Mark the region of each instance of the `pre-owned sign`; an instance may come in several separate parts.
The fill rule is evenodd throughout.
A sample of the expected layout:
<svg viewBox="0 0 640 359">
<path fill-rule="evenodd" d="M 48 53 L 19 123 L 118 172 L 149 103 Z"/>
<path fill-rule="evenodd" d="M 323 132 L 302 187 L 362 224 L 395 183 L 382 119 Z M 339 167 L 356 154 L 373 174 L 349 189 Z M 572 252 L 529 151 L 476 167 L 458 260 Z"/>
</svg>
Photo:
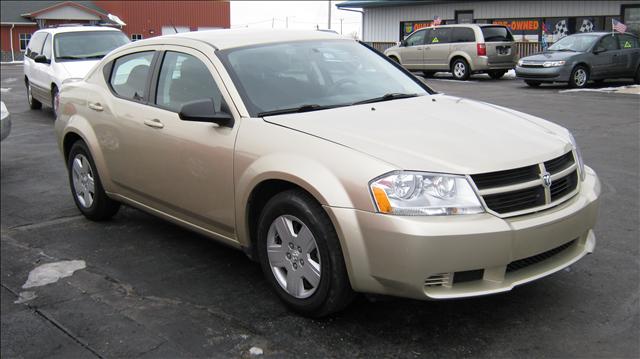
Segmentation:
<svg viewBox="0 0 640 359">
<path fill-rule="evenodd" d="M 517 20 L 494 20 L 492 24 L 502 25 L 506 26 L 510 28 L 512 32 L 520 34 L 537 34 L 540 27 L 539 20 L 535 19 L 521 19 Z"/>
</svg>

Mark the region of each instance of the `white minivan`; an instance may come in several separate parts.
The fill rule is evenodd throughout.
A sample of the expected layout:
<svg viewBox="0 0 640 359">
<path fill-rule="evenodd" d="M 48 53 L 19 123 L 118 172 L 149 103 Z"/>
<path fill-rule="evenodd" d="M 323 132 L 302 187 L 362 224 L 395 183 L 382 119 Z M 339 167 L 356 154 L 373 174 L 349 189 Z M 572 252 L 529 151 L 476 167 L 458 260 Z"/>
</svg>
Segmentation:
<svg viewBox="0 0 640 359">
<path fill-rule="evenodd" d="M 24 62 L 24 78 L 27 91 L 27 97 L 31 109 L 40 109 L 43 103 L 52 108 L 57 118 L 58 107 L 56 98 L 58 91 L 65 80 L 75 78 L 80 79 L 84 77 L 95 64 L 113 49 L 130 42 L 127 36 L 121 31 L 115 28 L 99 26 L 76 26 L 62 26 L 38 30 L 32 35 L 25 53 Z"/>
</svg>

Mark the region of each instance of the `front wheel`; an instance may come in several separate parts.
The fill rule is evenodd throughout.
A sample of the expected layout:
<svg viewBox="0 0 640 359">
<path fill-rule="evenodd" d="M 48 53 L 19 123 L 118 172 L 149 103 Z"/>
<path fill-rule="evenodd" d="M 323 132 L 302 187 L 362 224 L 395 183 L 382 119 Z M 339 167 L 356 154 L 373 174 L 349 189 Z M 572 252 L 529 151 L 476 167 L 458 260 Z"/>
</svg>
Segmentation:
<svg viewBox="0 0 640 359">
<path fill-rule="evenodd" d="M 276 195 L 267 203 L 260 216 L 257 235 L 257 245 L 258 255 L 265 277 L 282 301 L 295 312 L 309 317 L 321 317 L 341 310 L 353 300 L 354 293 L 351 289 L 340 244 L 334 228 L 324 209 L 308 194 L 300 190 L 289 190 Z"/>
<path fill-rule="evenodd" d="M 30 109 L 36 110 L 37 109 L 41 109 L 42 105 L 42 103 L 34 98 L 33 98 L 31 85 L 27 80 L 26 83 L 27 98 Z"/>
<path fill-rule="evenodd" d="M 469 65 L 466 60 L 459 58 L 454 61 L 451 68 L 451 73 L 452 71 L 453 77 L 457 80 L 467 80 L 470 76 L 470 70 Z"/>
<path fill-rule="evenodd" d="M 68 158 L 68 169 L 70 185 L 75 204 L 85 217 L 94 221 L 98 221 L 107 220 L 117 213 L 120 204 L 107 196 L 103 188 L 93 159 L 89 151 L 87 146 L 83 141 L 79 140 L 72 145 Z"/>
<path fill-rule="evenodd" d="M 572 71 L 569 81 L 569 87 L 574 88 L 583 88 L 587 85 L 589 78 L 589 73 L 587 68 L 578 64 Z"/>
</svg>

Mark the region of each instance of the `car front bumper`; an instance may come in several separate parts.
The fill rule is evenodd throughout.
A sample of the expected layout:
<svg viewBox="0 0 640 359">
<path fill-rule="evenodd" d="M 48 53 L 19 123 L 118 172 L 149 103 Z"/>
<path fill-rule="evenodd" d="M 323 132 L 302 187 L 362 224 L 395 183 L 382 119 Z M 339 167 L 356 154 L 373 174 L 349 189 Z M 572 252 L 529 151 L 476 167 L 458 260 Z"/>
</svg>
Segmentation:
<svg viewBox="0 0 640 359">
<path fill-rule="evenodd" d="M 516 66 L 515 71 L 517 75 L 515 76 L 524 80 L 546 82 L 568 82 L 571 74 L 571 68 L 566 66 L 550 67 L 526 67 Z"/>
<path fill-rule="evenodd" d="M 476 296 L 508 291 L 516 286 L 545 276 L 571 265 L 594 249 L 596 240 L 592 229 L 596 221 L 600 183 L 594 171 L 587 167 L 586 176 L 578 193 L 571 199 L 555 207 L 538 213 L 503 219 L 487 213 L 474 215 L 419 217 L 394 216 L 343 208 L 325 207 L 335 225 L 340 239 L 352 286 L 356 291 L 421 299 L 440 299 Z"/>
</svg>

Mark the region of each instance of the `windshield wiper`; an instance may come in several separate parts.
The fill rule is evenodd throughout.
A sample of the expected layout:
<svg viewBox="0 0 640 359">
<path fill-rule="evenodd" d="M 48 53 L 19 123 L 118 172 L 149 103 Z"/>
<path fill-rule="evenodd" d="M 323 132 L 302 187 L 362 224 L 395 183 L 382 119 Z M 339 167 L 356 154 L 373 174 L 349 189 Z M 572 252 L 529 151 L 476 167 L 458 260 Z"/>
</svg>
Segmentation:
<svg viewBox="0 0 640 359">
<path fill-rule="evenodd" d="M 81 56 L 57 56 L 56 59 L 61 60 L 59 59 L 68 60 L 78 60 L 95 59 L 99 59 L 104 57 L 105 55 L 103 54 L 101 55 Z"/>
<path fill-rule="evenodd" d="M 356 105 L 363 104 L 378 102 L 388 101 L 398 99 L 415 97 L 419 96 L 415 93 L 410 94 L 406 93 L 389 93 L 382 96 L 365 100 L 359 101 L 352 103 L 352 105 Z"/>
<path fill-rule="evenodd" d="M 326 106 L 315 104 L 306 104 L 297 107 L 265 111 L 257 113 L 257 117 L 262 117 L 269 116 L 285 114 L 298 113 L 314 111 L 332 108 L 344 106 L 346 105 L 324 105 Z"/>
<path fill-rule="evenodd" d="M 565 48 L 561 49 L 549 49 L 550 51 L 569 52 L 577 52 L 577 50 L 567 49 L 569 48 Z"/>
</svg>

